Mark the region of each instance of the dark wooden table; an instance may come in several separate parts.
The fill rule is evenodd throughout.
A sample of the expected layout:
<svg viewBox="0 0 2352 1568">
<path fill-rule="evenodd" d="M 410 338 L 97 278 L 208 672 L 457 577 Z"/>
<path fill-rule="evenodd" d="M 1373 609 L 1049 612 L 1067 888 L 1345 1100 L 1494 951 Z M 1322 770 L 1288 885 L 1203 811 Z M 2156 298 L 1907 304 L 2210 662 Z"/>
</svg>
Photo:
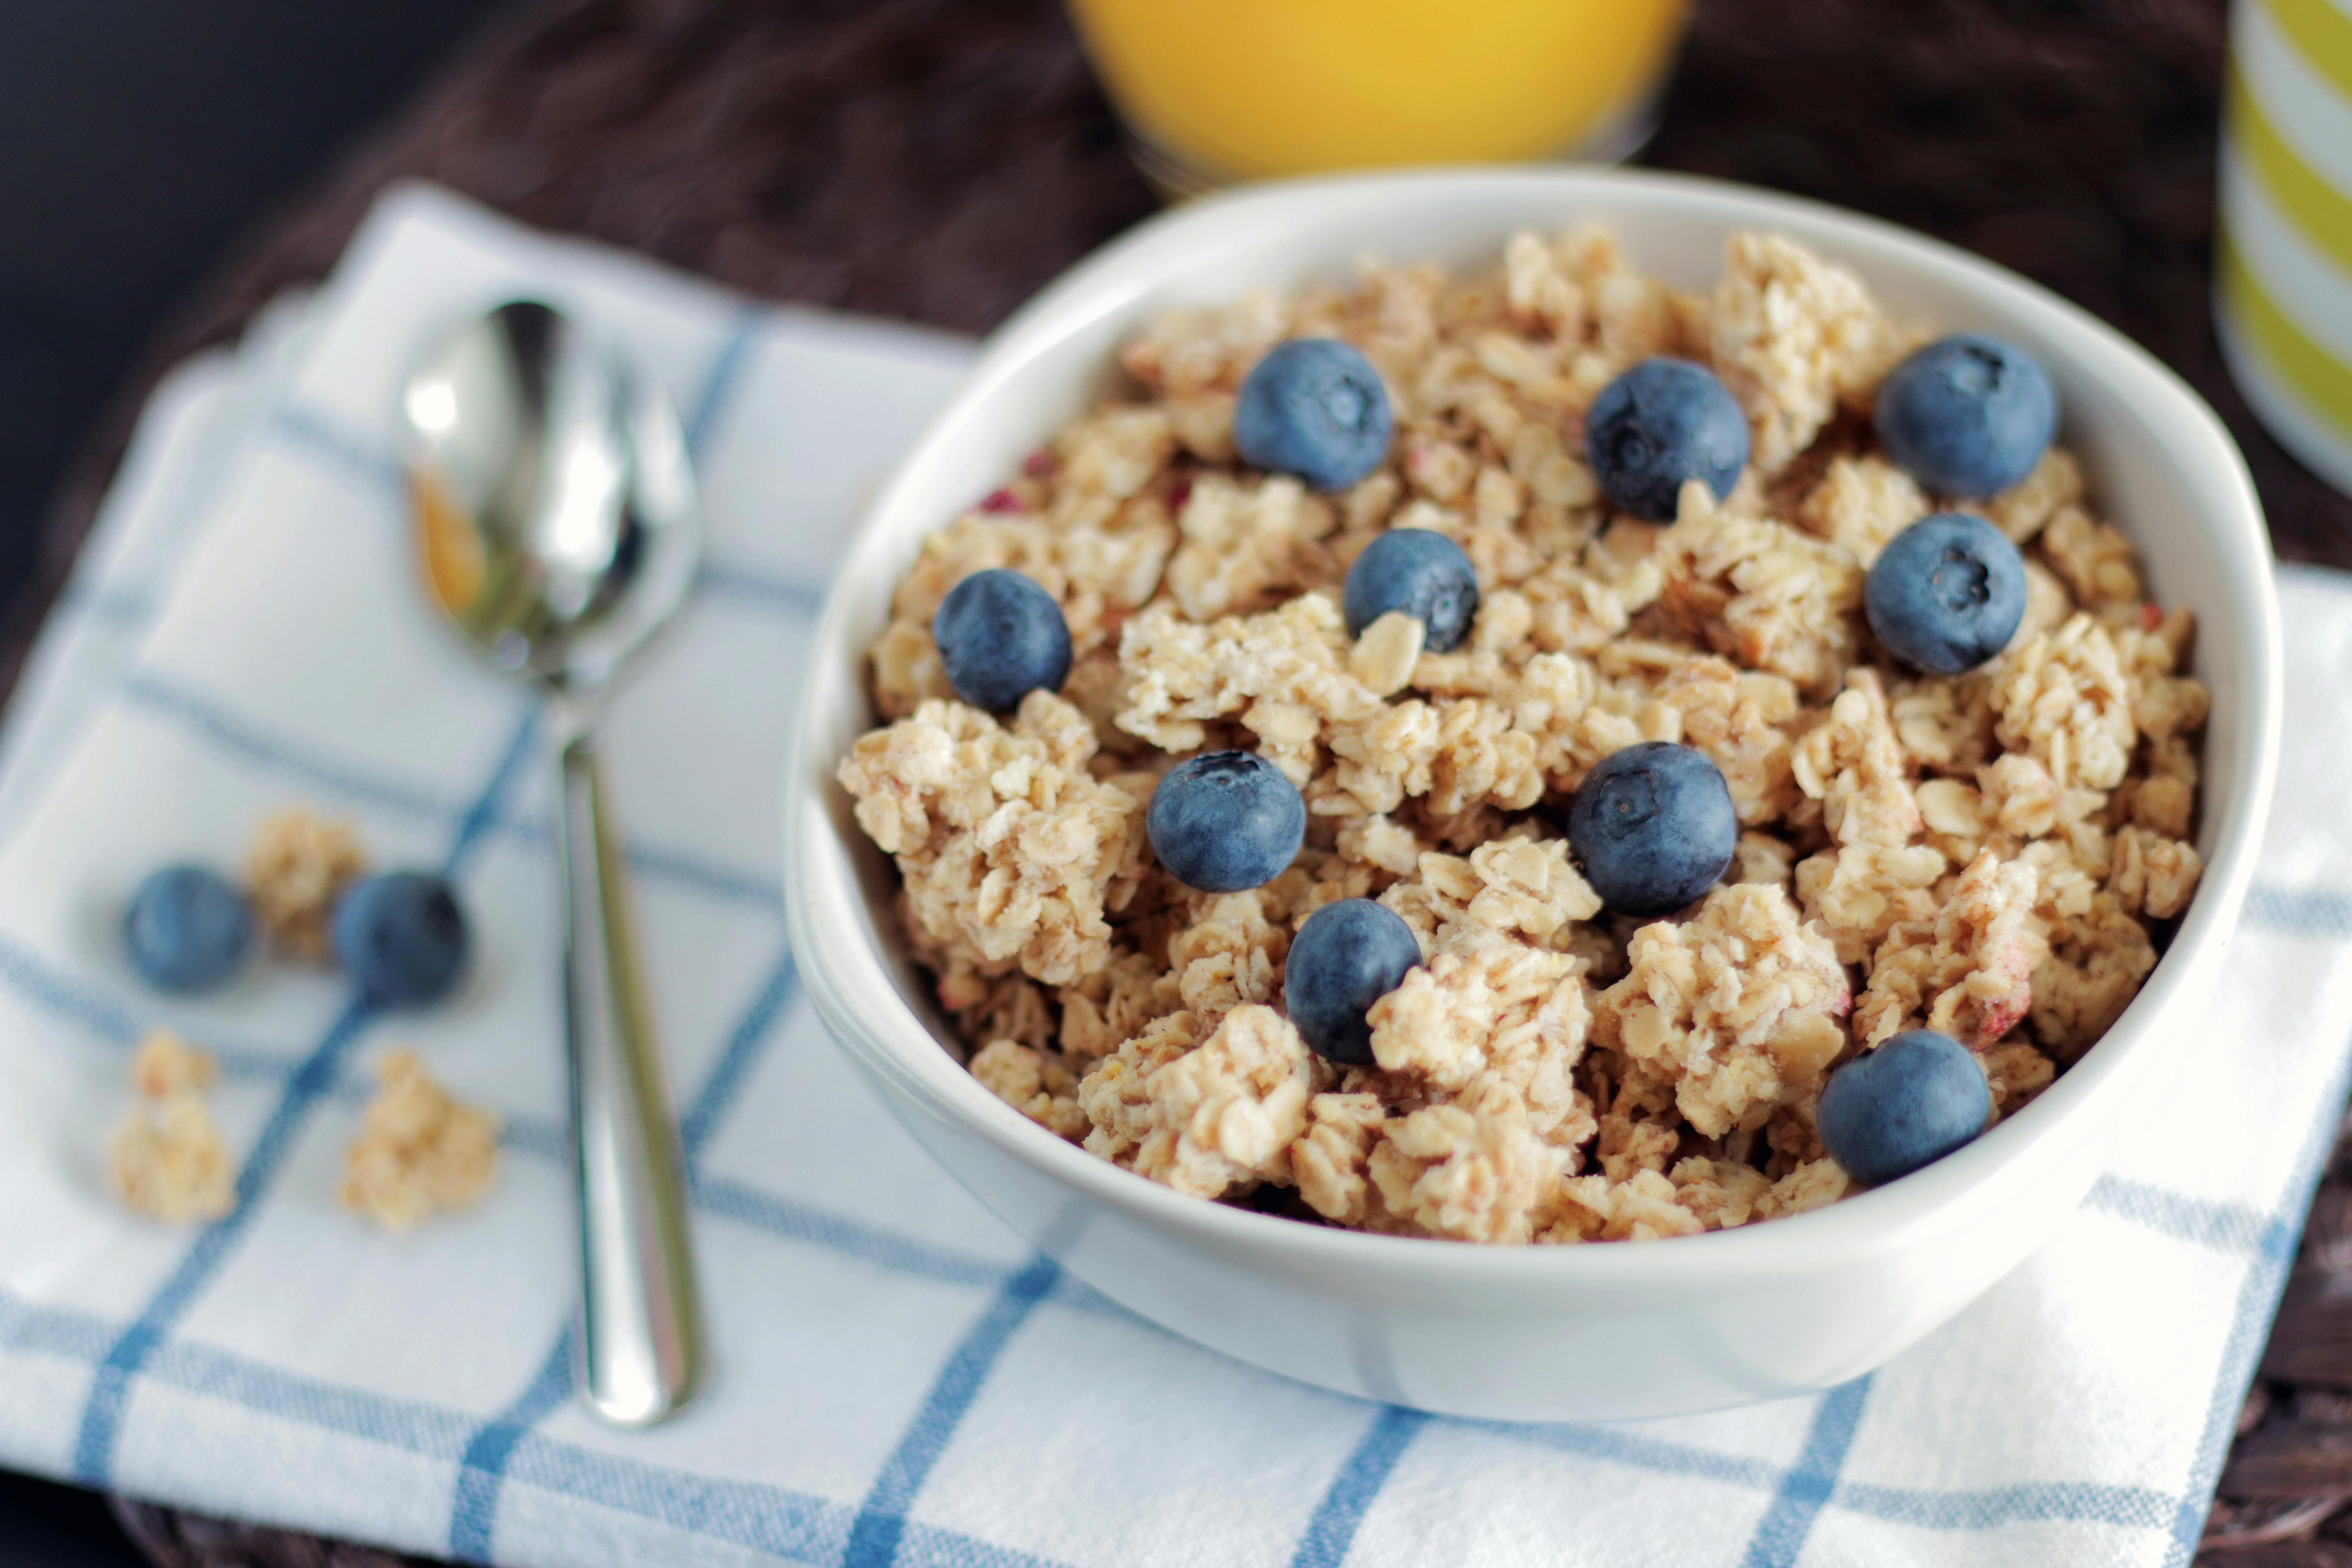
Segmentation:
<svg viewBox="0 0 2352 1568">
<path fill-rule="evenodd" d="M 1054 0 L 545 0 L 524 9 L 365 147 L 299 208 L 254 236 L 162 341 L 76 467 L 48 523 L 47 577 L 0 625 L 0 679 L 7 679 L 72 558 L 147 389 L 164 367 L 194 348 L 230 338 L 280 289 L 324 276 L 382 184 L 406 174 L 433 178 L 529 222 L 632 247 L 749 292 L 982 331 L 1084 252 L 1153 210 Z M 2252 465 L 2282 556 L 2352 567 L 2352 505 L 2299 468 L 2255 424 L 2221 368 L 2208 315 L 2216 121 L 2225 47 L 2225 0 L 1696 0 L 1694 31 L 1645 162 L 1799 193 L 1885 216 L 1954 241 L 2038 279 L 2116 324 L 2172 363 L 2223 413 Z M 2238 1568 L 2352 1567 L 2352 1154 L 2337 1151 L 2210 1526 L 2206 1559 Z M 390 1556 L 121 1502 L 117 1510 L 159 1564 L 383 1568 Z"/>
</svg>

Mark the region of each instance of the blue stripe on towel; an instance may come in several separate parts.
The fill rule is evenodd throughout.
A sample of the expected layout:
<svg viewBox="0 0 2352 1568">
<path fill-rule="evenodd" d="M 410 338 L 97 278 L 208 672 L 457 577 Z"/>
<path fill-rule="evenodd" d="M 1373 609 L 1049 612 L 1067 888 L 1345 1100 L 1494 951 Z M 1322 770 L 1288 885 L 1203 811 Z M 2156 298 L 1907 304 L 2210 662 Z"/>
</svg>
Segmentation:
<svg viewBox="0 0 2352 1568">
<path fill-rule="evenodd" d="M 446 820 L 461 814 L 463 804 L 417 785 L 388 779 L 367 764 L 332 755 L 286 736 L 211 698 L 147 670 L 124 679 L 118 691 L 131 704 L 179 720 L 200 741 L 240 760 L 280 773 L 331 795 L 408 816 Z M 749 904 L 780 915 L 782 903 L 773 872 L 726 866 L 686 850 L 634 841 L 627 847 L 628 863 L 636 873 L 714 898 Z M 542 849 L 547 846 L 547 818 L 542 815 L 500 816 L 495 830 Z"/>
<path fill-rule="evenodd" d="M 106 1486 L 131 1384 L 175 1324 L 209 1284 L 255 1215 L 261 1197 L 291 1148 L 311 1107 L 338 1081 L 343 1060 L 373 1021 L 367 1007 L 355 999 L 334 1021 L 318 1045 L 289 1078 L 238 1174 L 232 1212 L 202 1231 L 142 1311 L 124 1329 L 95 1372 L 74 1445 L 74 1476 L 91 1486 Z M 459 823 L 444 865 L 446 873 L 456 879 L 496 818 L 525 758 L 534 752 L 539 712 L 527 708 L 478 796 Z"/>
<path fill-rule="evenodd" d="M 1345 1561 L 1365 1516 L 1418 1432 L 1433 1418 L 1427 1414 L 1400 1406 L 1384 1406 L 1342 1465 L 1309 1521 L 1291 1559 L 1291 1568 L 1337 1568 Z"/>
<path fill-rule="evenodd" d="M 740 1096 L 761 1049 L 797 990 L 797 973 L 789 950 L 781 953 L 766 980 L 731 1033 L 695 1099 L 679 1121 L 680 1138 L 689 1167 L 698 1160 Z"/>
<path fill-rule="evenodd" d="M 532 1427 L 559 1406 L 571 1391 L 574 1376 L 574 1336 L 568 1324 L 533 1377 L 510 1405 L 476 1430 L 467 1442 L 457 1478 L 446 1547 L 451 1557 L 468 1563 L 489 1563 L 501 1484 L 514 1450 Z"/>
<path fill-rule="evenodd" d="M 777 607 L 796 618 L 810 618 L 822 605 L 826 591 L 824 585 L 764 573 L 739 563 L 707 558 L 697 575 L 697 587 L 705 593 L 756 605 Z"/>
<path fill-rule="evenodd" d="M 2146 1183 L 2108 1173 L 2101 1176 L 2084 1200 L 2084 1207 L 2117 1217 L 2176 1238 L 2232 1255 L 2257 1252 L 2273 1223 L 2271 1217 L 2244 1205 L 2200 1198 L 2176 1193 Z"/>
<path fill-rule="evenodd" d="M 447 1539 L 449 1554 L 465 1562 L 488 1562 L 505 1480 L 516 1449 L 537 1424 L 560 1406 L 573 1386 L 573 1326 L 567 1324 L 532 1380 L 510 1405 L 478 1429 L 468 1442 L 455 1486 Z M 788 950 L 780 956 L 727 1040 L 679 1127 L 689 1189 L 698 1195 L 701 1184 L 695 1176 L 695 1163 L 739 1096 L 762 1046 L 769 1038 L 796 987 L 796 971 Z"/>
<path fill-rule="evenodd" d="M 1446 1417 L 1447 1425 L 1504 1436 L 1516 1441 L 1665 1474 L 1683 1475 L 1769 1490 L 1778 1485 L 1781 1470 L 1765 1461 L 1725 1454 L 1636 1432 L 1622 1426 L 1577 1423 L 1554 1424 L 1495 1422 Z"/>
<path fill-rule="evenodd" d="M 165 1346 L 148 1365 L 148 1378 L 299 1426 L 367 1439 L 429 1457 L 457 1460 L 480 1424 L 458 1411 L 322 1383 L 201 1343 L 181 1342 Z M 2021 1521 L 2073 1521 L 2167 1530 L 2184 1500 L 2169 1494 L 2087 1482 L 2050 1482 L 1958 1491 L 1842 1483 L 1828 1505 L 1921 1529 L 1972 1531 Z M 549 1489 L 711 1538 L 750 1543 L 753 1536 L 729 1520 L 699 1518 L 677 1497 L 668 1473 L 602 1454 L 564 1459 L 564 1447 L 534 1433 L 517 1447 L 536 1457 L 510 1464 L 509 1472 Z M 1434 1421 L 1665 1473 L 1698 1475 L 1753 1488 L 1777 1489 L 1780 1471 L 1763 1462 L 1599 1426 L 1523 1425 L 1438 1419 Z M 0 1348 L 73 1361 L 97 1361 L 115 1336 L 112 1321 L 87 1311 L 24 1302 L 0 1290 Z M 902 1568 L 919 1563 L 1031 1563 L 1027 1555 L 909 1521 L 898 1557 Z M 746 1483 L 740 1489 L 760 1508 L 823 1516 L 823 1524 L 801 1526 L 826 1538 L 821 1549 L 798 1552 L 812 1561 L 836 1561 L 853 1519 L 845 1506 Z M 737 1486 L 687 1477 L 676 1482 L 686 1489 Z M 2201 1510 L 2205 1489 L 2191 1488 L 2186 1500 Z"/>
<path fill-rule="evenodd" d="M 731 405 L 766 313 L 761 306 L 746 305 L 739 311 L 735 322 L 705 374 L 692 406 L 686 411 L 683 432 L 689 452 L 698 458 L 707 453 L 711 439 Z"/>
<path fill-rule="evenodd" d="M 458 816 L 465 804 L 421 786 L 388 779 L 379 771 L 346 763 L 250 721 L 208 697 L 148 669 L 126 676 L 119 691 L 131 704 L 175 717 L 215 749 L 349 799 L 410 816 L 440 818 Z"/>
<path fill-rule="evenodd" d="M 2304 1217 L 2341 1125 L 2340 1115 L 2323 1115 L 2306 1134 L 2279 1208 L 2265 1229 L 2258 1254 L 2245 1274 L 2229 1337 L 2225 1342 L 2190 1479 L 2173 1521 L 2166 1568 L 2185 1568 L 2195 1555 L 2205 1518 L 2229 1448 L 2245 1390 L 2252 1378 L 2296 1249 Z M 2329 1109 L 2342 1106 L 2352 1085 L 2352 1053 L 2347 1053 L 2320 1103 Z"/>
<path fill-rule="evenodd" d="M 2291 935 L 2336 941 L 2352 937 L 2352 898 L 2329 889 L 2289 889 L 2257 884 L 2249 889 L 2243 910 L 2244 921 L 2255 927 Z"/>
<path fill-rule="evenodd" d="M 533 1486 L 689 1534 L 808 1562 L 836 1562 L 855 1517 L 846 1503 L 757 1482 L 715 1479 L 528 1433 L 518 1442 L 508 1472 Z M 297 1427 L 360 1439 L 430 1459 L 458 1460 L 480 1426 L 475 1417 L 452 1408 L 335 1385 L 200 1342 L 180 1342 L 164 1346 L 150 1363 L 148 1376 L 159 1384 L 218 1400 Z M 96 1313 L 26 1303 L 0 1289 L 0 1347 L 78 1359 L 96 1359 L 110 1341 L 112 1323 Z M 942 1528 L 909 1523 L 901 1561 L 1003 1568 L 1056 1568 L 1051 1562 Z"/>
<path fill-rule="evenodd" d="M 268 431 L 309 454 L 327 459 L 332 466 L 380 490 L 404 490 L 406 480 L 404 466 L 397 458 L 347 429 L 320 409 L 289 405 L 272 408 L 268 417 Z"/>
<path fill-rule="evenodd" d="M 1796 1465 L 1784 1475 L 1757 1527 L 1742 1561 L 1742 1568 L 1793 1568 L 1822 1508 L 1830 1501 L 1856 1435 L 1872 1380 L 1868 1374 L 1822 1394 Z"/>
<path fill-rule="evenodd" d="M 2037 1482 L 1951 1491 L 1844 1482 L 1832 1498 L 1829 1506 L 1915 1528 L 1950 1531 L 1986 1531 L 2012 1523 L 2042 1521 L 2093 1522 L 2163 1531 L 2171 1529 L 2179 1500 L 2152 1489 L 2087 1482 Z"/>
<path fill-rule="evenodd" d="M 1002 1288 L 948 1359 L 909 1426 L 885 1462 L 855 1521 L 842 1560 L 842 1568 L 894 1568 L 908 1525 L 908 1514 L 929 1474 L 980 1393 L 989 1374 L 1015 1333 L 1060 1278 L 1059 1267 L 1041 1253 Z"/>
</svg>

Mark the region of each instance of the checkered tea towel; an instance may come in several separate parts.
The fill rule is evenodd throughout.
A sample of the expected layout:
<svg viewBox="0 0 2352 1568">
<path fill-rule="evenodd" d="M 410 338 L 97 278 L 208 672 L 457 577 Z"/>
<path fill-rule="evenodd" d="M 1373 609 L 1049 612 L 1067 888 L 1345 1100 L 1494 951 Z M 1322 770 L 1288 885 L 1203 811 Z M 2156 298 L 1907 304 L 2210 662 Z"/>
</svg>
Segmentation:
<svg viewBox="0 0 2352 1568">
<path fill-rule="evenodd" d="M 520 1564 L 2181 1564 L 2188 1560 L 2346 1083 L 2352 938 L 2352 585 L 2288 572 L 2291 753 L 2259 886 L 2195 1078 L 2165 1097 L 2053 1243 L 1945 1330 L 1880 1373 L 1822 1395 L 1699 1418 L 1546 1427 L 1435 1418 L 1316 1392 L 1227 1361 L 1140 1322 L 1036 1255 L 933 1166 L 870 1099 L 809 1012 L 785 947 L 777 886 L 776 797 L 796 663 L 832 558 L 862 496 L 958 378 L 967 347 L 924 331 L 749 305 L 631 259 L 523 232 L 431 189 L 388 195 L 324 290 L 267 321 L 239 356 L 198 361 L 162 389 L 11 719 L 0 785 L 0 1463 L 186 1505 L 470 1561 Z M 393 392 L 425 325 L 513 289 L 556 296 L 626 338 L 685 409 L 705 486 L 710 554 L 685 621 L 614 705 L 608 744 L 689 1162 L 719 1381 L 688 1418 L 644 1435 L 603 1428 L 566 1398 L 572 1280 L 545 786 L 532 707 L 432 624 L 413 582 Z M 147 868 L 184 857 L 235 865 L 257 818 L 292 802 L 352 819 L 378 863 L 446 867 L 475 917 L 479 963 L 453 1005 L 383 1019 L 353 1009 L 332 974 L 269 962 L 217 996 L 174 1002 L 135 983 L 116 940 L 124 894 Z M 398 1043 L 506 1121 L 499 1183 L 479 1206 L 392 1237 L 341 1211 L 336 1191 L 376 1056 Z M 104 1164 L 131 1043 L 163 1022 L 218 1053 L 215 1109 L 241 1163 L 233 1213 L 193 1232 L 135 1219 L 110 1197 Z"/>
</svg>

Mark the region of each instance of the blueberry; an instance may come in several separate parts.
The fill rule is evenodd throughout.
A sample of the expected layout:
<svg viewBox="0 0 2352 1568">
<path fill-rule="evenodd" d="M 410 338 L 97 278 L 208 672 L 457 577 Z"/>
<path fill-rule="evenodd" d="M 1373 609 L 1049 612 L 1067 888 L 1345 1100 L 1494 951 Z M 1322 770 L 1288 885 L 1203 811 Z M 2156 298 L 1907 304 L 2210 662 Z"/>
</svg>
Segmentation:
<svg viewBox="0 0 2352 1568">
<path fill-rule="evenodd" d="M 1611 912 L 1645 918 L 1672 913 L 1699 898 L 1718 879 L 1732 858 L 1739 828 L 1727 784 L 1713 761 L 1689 746 L 1652 741 L 1617 751 L 1593 769 L 1573 797 L 1568 825 L 1570 847 L 1588 881 Z"/>
<path fill-rule="evenodd" d="M 1999 339 L 1963 333 L 1932 342 L 1908 355 L 1885 376 L 1875 397 L 1874 422 L 1879 440 L 1891 458 L 1932 492 L 1952 497 L 1990 497 L 2015 485 L 2030 473 L 2054 436 L 2057 417 L 2056 395 L 2043 370 L 2021 350 Z"/>
<path fill-rule="evenodd" d="M 241 968 L 253 946 L 254 921 L 244 896 L 220 875 L 196 865 L 173 865 L 152 872 L 139 884 L 124 917 L 124 938 L 131 960 L 143 979 L 159 989 L 178 994 L 203 991 L 225 983 Z"/>
<path fill-rule="evenodd" d="M 1353 346 L 1330 339 L 1300 339 L 1276 345 L 1257 363 L 1244 382 L 1234 409 L 1233 433 L 1235 449 L 1245 461 L 1265 470 L 1296 475 L 1317 489 L 1329 491 L 1349 488 L 1378 468 L 1387 454 L 1392 429 L 1392 415 L 1385 387 L 1370 363 Z"/>
<path fill-rule="evenodd" d="M 933 616 L 932 631 L 949 682 L 961 699 L 994 714 L 1013 711 L 1032 689 L 1058 690 L 1068 673 L 1074 653 L 1068 626 L 1055 598 L 1031 579 L 1011 569 L 991 568 L 969 574 L 946 595 Z"/>
<path fill-rule="evenodd" d="M 1457 647 L 1469 630 L 1480 600 L 1473 564 L 1459 546 L 1448 537 L 1430 530 L 1400 527 L 1379 535 L 1359 555 L 1345 579 L 1343 607 L 1350 634 L 1358 636 L 1384 614 L 1400 609 L 1423 622 L 1425 650 L 1444 653 Z"/>
<path fill-rule="evenodd" d="M 1914 1172 L 1971 1142 L 1983 1131 L 1992 1107 L 1986 1076 L 1967 1048 L 1947 1035 L 1921 1028 L 1901 1033 L 1836 1070 L 1818 1099 L 1817 1131 L 1829 1154 L 1853 1179 L 1874 1187 Z"/>
<path fill-rule="evenodd" d="M 1300 927 L 1289 949 L 1285 970 L 1285 996 L 1288 1016 L 1310 1048 L 1328 1060 L 1366 1066 L 1373 1061 L 1367 1011 L 1375 1001 L 1396 988 L 1422 957 L 1412 931 L 1398 914 L 1369 899 L 1341 899 L 1317 910 Z"/>
<path fill-rule="evenodd" d="M 1289 867 L 1303 841 L 1307 812 L 1299 792 L 1274 764 L 1250 752 L 1225 751 L 1199 755 L 1176 765 L 1158 784 L 1147 811 L 1146 828 L 1152 849 L 1163 867 L 1181 883 L 1200 890 L 1221 894 L 1261 886 Z"/>
<path fill-rule="evenodd" d="M 370 877 L 354 886 L 339 903 L 332 922 L 332 944 L 338 960 L 371 1002 L 398 1006 L 437 1001 L 453 990 L 466 968 L 470 944 L 467 921 L 448 882 L 436 873 L 395 871 Z"/>
<path fill-rule="evenodd" d="M 1988 521 L 1966 513 L 1939 513 L 1910 525 L 1882 551 L 1865 579 L 1864 609 L 1871 629 L 1894 656 L 1929 675 L 1953 676 L 1983 664 L 2005 648 L 2021 625 L 2027 601 L 2026 568 L 2017 546 Z"/>
<path fill-rule="evenodd" d="M 1688 361 L 1657 356 L 1631 367 L 1602 390 L 1587 413 L 1586 436 L 1588 461 L 1602 490 L 1616 508 L 1640 519 L 1668 521 L 1676 515 L 1680 488 L 1692 478 L 1704 480 L 1718 500 L 1729 495 L 1749 457 L 1749 429 L 1738 402 L 1710 371 Z"/>
</svg>

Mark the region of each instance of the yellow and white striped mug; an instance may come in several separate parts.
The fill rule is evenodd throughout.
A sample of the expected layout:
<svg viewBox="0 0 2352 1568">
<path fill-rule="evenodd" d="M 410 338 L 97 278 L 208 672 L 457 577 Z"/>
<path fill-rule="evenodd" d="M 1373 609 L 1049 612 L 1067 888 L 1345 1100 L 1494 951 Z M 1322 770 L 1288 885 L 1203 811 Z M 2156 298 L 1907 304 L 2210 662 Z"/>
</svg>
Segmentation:
<svg viewBox="0 0 2352 1568">
<path fill-rule="evenodd" d="M 2216 306 L 2222 344 L 2238 384 L 2273 436 L 2337 489 L 2352 495 L 2352 0 L 2236 0 L 2221 162 Z"/>
</svg>

